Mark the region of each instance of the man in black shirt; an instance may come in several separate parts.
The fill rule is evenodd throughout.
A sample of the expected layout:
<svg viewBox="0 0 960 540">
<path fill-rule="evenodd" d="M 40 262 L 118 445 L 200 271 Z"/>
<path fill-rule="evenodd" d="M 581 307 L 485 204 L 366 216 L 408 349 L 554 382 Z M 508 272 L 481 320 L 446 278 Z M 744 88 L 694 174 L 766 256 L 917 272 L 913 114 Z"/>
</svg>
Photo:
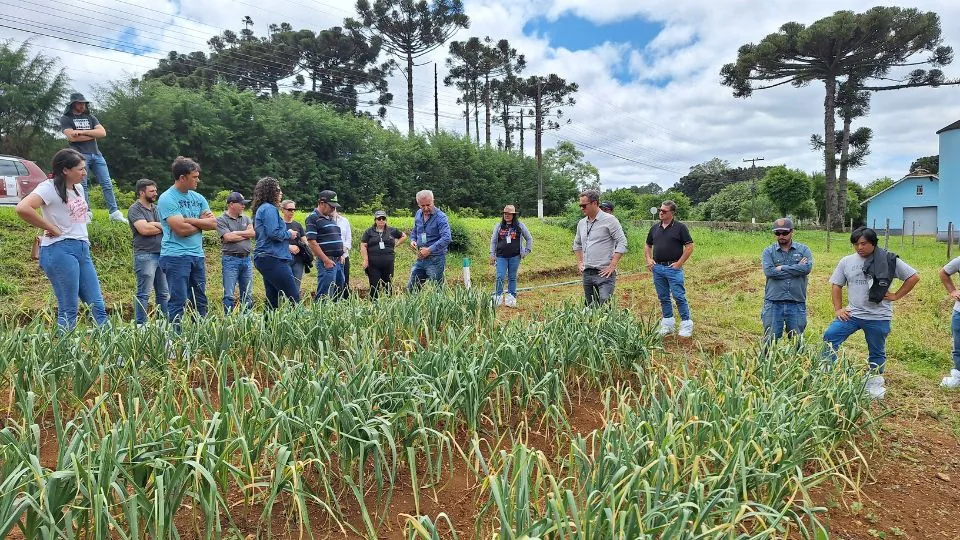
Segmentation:
<svg viewBox="0 0 960 540">
<path fill-rule="evenodd" d="M 116 221 L 127 222 L 122 213 L 118 208 L 114 194 L 113 185 L 106 162 L 98 147 L 97 140 L 106 137 L 106 131 L 95 116 L 89 113 L 89 103 L 81 93 L 73 93 L 70 97 L 70 101 L 60 119 L 60 128 L 72 147 L 83 155 L 86 163 L 88 175 L 83 181 L 83 191 L 89 208 L 89 191 L 88 187 L 89 175 L 91 171 L 102 188 L 104 199 L 108 206 L 110 219 Z M 88 222 L 92 217 L 92 212 L 88 217 Z"/>
<path fill-rule="evenodd" d="M 692 337 L 693 326 L 685 293 L 683 266 L 693 252 L 694 244 L 686 225 L 675 220 L 676 205 L 672 200 L 662 202 L 659 210 L 660 222 L 653 225 L 648 234 L 644 250 L 647 266 L 651 270 L 655 287 L 661 306 L 663 316 L 658 331 L 662 336 L 672 332 L 676 325 L 671 297 L 676 301 L 681 320 L 679 337 Z"/>
</svg>

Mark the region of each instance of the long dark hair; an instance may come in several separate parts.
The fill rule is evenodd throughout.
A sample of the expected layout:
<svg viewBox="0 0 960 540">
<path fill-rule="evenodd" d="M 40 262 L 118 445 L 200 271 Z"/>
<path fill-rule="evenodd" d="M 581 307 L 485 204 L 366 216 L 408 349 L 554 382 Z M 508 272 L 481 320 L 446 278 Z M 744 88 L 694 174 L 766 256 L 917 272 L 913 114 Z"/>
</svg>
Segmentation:
<svg viewBox="0 0 960 540">
<path fill-rule="evenodd" d="M 266 202 L 275 206 L 279 203 L 281 192 L 278 180 L 270 176 L 259 179 L 254 189 L 252 207 L 252 213 L 255 217 L 258 207 Z"/>
<path fill-rule="evenodd" d="M 65 205 L 67 202 L 66 181 L 64 175 L 64 170 L 73 168 L 86 161 L 84 157 L 76 150 L 72 148 L 66 148 L 57 152 L 53 158 L 52 162 L 52 166 L 54 186 L 58 195 Z M 74 184 L 73 190 L 76 195 L 80 195 Z"/>
<path fill-rule="evenodd" d="M 503 230 L 512 227 L 519 229 L 520 224 L 519 217 L 519 213 L 514 213 L 512 222 L 508 223 L 501 216 L 501 220 L 500 229 Z"/>
</svg>

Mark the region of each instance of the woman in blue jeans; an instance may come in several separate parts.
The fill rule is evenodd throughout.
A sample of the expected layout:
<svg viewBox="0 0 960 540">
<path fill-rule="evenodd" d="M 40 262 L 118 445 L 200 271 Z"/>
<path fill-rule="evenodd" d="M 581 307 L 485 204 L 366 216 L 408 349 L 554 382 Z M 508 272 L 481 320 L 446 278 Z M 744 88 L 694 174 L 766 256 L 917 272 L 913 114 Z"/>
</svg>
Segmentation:
<svg viewBox="0 0 960 540">
<path fill-rule="evenodd" d="M 291 255 L 288 241 L 297 237 L 297 231 L 290 229 L 280 215 L 279 206 L 282 196 L 278 181 L 270 176 L 259 179 L 254 190 L 252 211 L 254 215 L 254 226 L 256 242 L 254 250 L 254 265 L 263 277 L 267 302 L 270 309 L 277 309 L 281 293 L 289 300 L 299 303 L 300 297 L 299 289 L 290 266 Z"/>
<path fill-rule="evenodd" d="M 96 325 L 106 324 L 108 320 L 96 271 L 92 261 L 87 230 L 87 218 L 88 206 L 84 198 L 82 184 L 86 175 L 86 164 L 81 154 L 74 149 L 68 148 L 55 153 L 52 164 L 53 178 L 42 183 L 16 206 L 16 212 L 22 220 L 45 231 L 40 240 L 40 266 L 50 281 L 57 300 L 57 322 L 60 332 L 64 333 L 74 328 L 77 321 L 79 299 L 89 305 Z"/>
<path fill-rule="evenodd" d="M 501 222 L 496 224 L 491 237 L 490 252 L 490 263 L 496 266 L 496 285 L 494 298 L 496 306 L 502 304 L 508 307 L 516 307 L 517 281 L 517 275 L 521 259 L 529 254 L 532 249 L 533 240 L 525 225 L 518 220 L 515 205 L 507 205 L 503 210 Z M 504 280 L 508 281 L 507 294 L 503 294 Z M 521 242 L 526 244 L 521 247 Z"/>
</svg>

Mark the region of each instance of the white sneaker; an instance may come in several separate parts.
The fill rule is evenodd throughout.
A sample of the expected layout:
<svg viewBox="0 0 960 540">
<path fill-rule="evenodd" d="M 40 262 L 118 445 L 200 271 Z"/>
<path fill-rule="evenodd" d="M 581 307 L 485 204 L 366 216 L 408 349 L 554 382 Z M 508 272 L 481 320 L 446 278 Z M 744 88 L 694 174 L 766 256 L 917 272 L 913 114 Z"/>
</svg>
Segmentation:
<svg viewBox="0 0 960 540">
<path fill-rule="evenodd" d="M 676 322 L 674 316 L 669 318 L 662 318 L 658 327 L 657 332 L 660 336 L 664 336 L 673 332 L 674 331 Z"/>
<path fill-rule="evenodd" d="M 960 388 L 960 370 L 955 369 L 951 369 L 950 375 L 942 379 L 940 386 L 947 388 Z"/>
<path fill-rule="evenodd" d="M 118 209 L 111 213 L 110 212 L 109 218 L 111 221 L 115 221 L 124 223 L 128 223 L 128 220 L 123 216 L 122 212 Z"/>
<path fill-rule="evenodd" d="M 688 319 L 681 321 L 679 330 L 678 335 L 681 337 L 691 337 L 693 330 L 693 321 Z"/>
<path fill-rule="evenodd" d="M 503 304 L 504 302 L 504 296 L 502 295 L 498 295 L 494 294 L 493 297 L 494 304 L 495 306 L 499 306 Z"/>
<path fill-rule="evenodd" d="M 884 378 L 880 375 L 874 375 L 868 377 L 865 383 L 865 391 L 872 399 L 882 399 L 884 396 L 886 391 Z"/>
<path fill-rule="evenodd" d="M 504 301 L 504 305 L 511 308 L 517 308 L 517 301 L 514 295 L 508 293 L 505 296 Z"/>
</svg>

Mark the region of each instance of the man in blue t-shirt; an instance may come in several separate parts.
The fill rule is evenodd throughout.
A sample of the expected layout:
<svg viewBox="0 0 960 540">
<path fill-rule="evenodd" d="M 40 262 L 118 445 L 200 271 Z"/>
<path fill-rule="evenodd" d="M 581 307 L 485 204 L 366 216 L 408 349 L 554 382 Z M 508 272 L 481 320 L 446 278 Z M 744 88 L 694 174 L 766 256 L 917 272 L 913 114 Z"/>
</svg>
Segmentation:
<svg viewBox="0 0 960 540">
<path fill-rule="evenodd" d="M 191 159 L 180 156 L 173 161 L 172 170 L 175 183 L 160 196 L 157 207 L 163 234 L 160 257 L 160 266 L 167 278 L 170 295 L 168 305 L 169 317 L 178 331 L 186 303 L 190 301 L 201 316 L 205 316 L 207 311 L 205 262 L 202 244 L 202 231 L 217 229 L 216 219 L 204 197 L 195 191 L 200 178 L 200 166 Z"/>
<path fill-rule="evenodd" d="M 419 209 L 415 215 L 410 245 L 416 254 L 416 260 L 412 268 L 407 288 L 411 292 L 421 286 L 427 281 L 433 281 L 439 285 L 443 285 L 447 250 L 451 240 L 451 231 L 447 215 L 434 205 L 434 196 L 431 190 L 422 190 L 416 194 L 416 199 Z"/>
</svg>

